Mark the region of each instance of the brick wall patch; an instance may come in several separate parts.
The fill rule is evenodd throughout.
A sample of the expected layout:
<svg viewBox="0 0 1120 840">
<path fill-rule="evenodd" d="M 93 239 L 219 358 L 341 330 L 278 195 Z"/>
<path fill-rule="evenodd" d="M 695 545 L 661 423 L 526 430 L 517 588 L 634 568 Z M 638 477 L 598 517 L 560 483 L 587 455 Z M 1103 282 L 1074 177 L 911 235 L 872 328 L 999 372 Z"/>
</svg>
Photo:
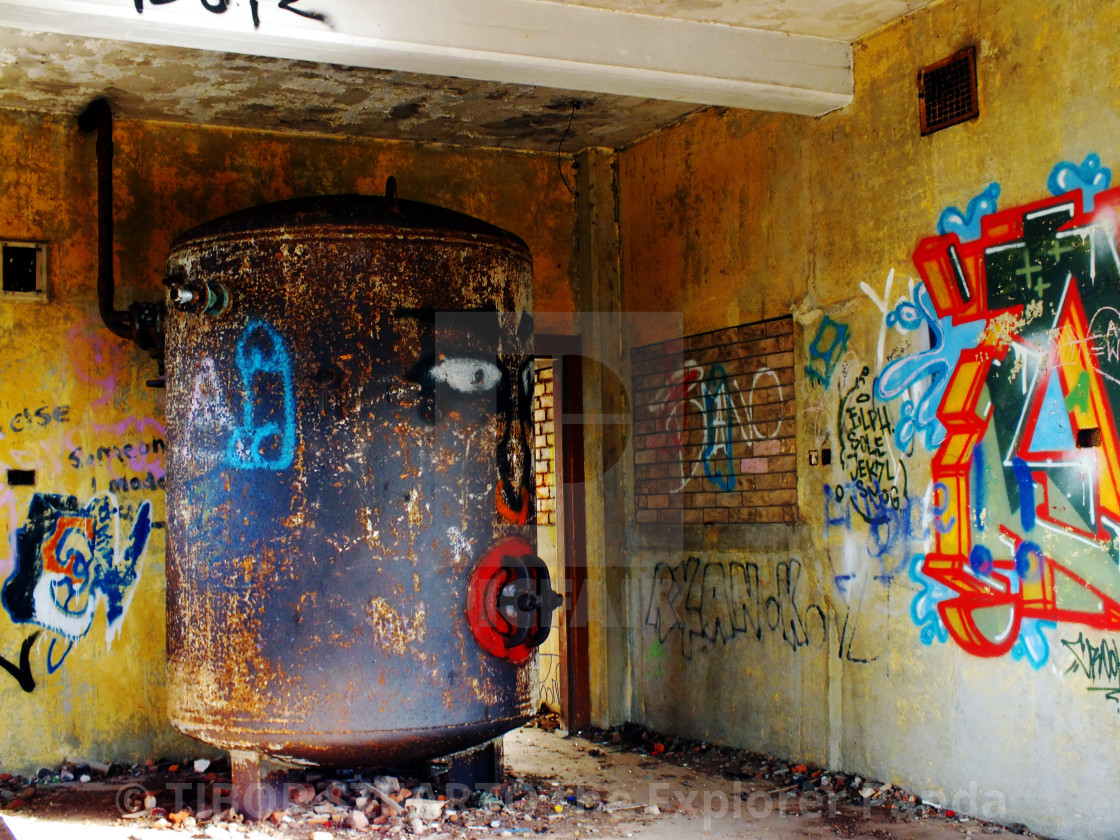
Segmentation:
<svg viewBox="0 0 1120 840">
<path fill-rule="evenodd" d="M 793 321 L 789 316 L 637 348 L 632 352 L 634 411 L 635 498 L 639 523 L 777 523 L 797 520 L 796 419 L 793 379 Z"/>
<path fill-rule="evenodd" d="M 555 450 L 553 399 L 553 369 L 551 365 L 536 368 L 533 406 L 534 414 L 536 490 L 537 496 L 536 505 L 538 525 L 556 525 Z"/>
</svg>

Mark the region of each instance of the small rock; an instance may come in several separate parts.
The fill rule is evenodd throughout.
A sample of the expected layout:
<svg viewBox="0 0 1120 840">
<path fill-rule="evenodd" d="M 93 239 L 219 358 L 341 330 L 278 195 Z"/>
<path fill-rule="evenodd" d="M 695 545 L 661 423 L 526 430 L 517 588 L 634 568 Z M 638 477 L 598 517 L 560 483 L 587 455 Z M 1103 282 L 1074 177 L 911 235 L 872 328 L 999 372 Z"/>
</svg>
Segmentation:
<svg viewBox="0 0 1120 840">
<path fill-rule="evenodd" d="M 209 820 L 213 815 L 213 809 L 205 809 L 198 812 L 196 816 L 197 821 L 202 822 Z"/>
<path fill-rule="evenodd" d="M 153 810 L 156 806 L 157 801 L 156 797 L 152 794 L 147 794 L 144 798 L 144 808 L 149 811 Z"/>
<path fill-rule="evenodd" d="M 348 823 L 351 828 L 362 830 L 368 828 L 370 823 L 366 815 L 360 810 L 355 809 L 350 812 L 348 819 Z"/>
<path fill-rule="evenodd" d="M 388 776 L 376 776 L 373 781 L 374 786 L 379 790 L 390 795 L 400 791 L 400 786 L 399 781 L 396 777 Z"/>
<path fill-rule="evenodd" d="M 432 800 L 421 798 L 411 798 L 406 801 L 406 805 L 411 815 L 426 821 L 434 821 L 439 819 L 446 803 L 444 801 Z"/>
<path fill-rule="evenodd" d="M 865 799 L 869 798 L 877 792 L 875 787 L 868 785 L 860 788 L 860 795 Z"/>
<path fill-rule="evenodd" d="M 311 836 L 313 840 L 333 840 L 333 833 L 326 831 L 314 831 Z"/>
<path fill-rule="evenodd" d="M 88 774 L 83 774 L 78 777 L 81 783 L 86 783 L 90 782 L 92 777 Z"/>
<path fill-rule="evenodd" d="M 425 833 L 426 827 L 423 821 L 417 817 L 414 817 L 409 824 L 413 833 L 417 835 L 421 835 Z"/>
<path fill-rule="evenodd" d="M 661 812 L 659 808 L 656 804 L 649 804 L 645 809 L 645 814 L 653 816 L 659 815 Z"/>
<path fill-rule="evenodd" d="M 209 768 L 211 763 L 209 759 L 203 758 L 194 761 L 193 766 L 195 772 L 200 774 L 205 772 Z"/>
</svg>

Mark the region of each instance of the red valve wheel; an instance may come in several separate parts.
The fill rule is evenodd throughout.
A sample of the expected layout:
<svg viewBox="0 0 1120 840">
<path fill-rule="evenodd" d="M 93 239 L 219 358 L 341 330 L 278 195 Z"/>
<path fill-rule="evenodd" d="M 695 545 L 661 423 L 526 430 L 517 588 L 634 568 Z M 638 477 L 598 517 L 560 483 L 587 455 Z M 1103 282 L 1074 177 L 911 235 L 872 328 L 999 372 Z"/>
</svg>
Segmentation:
<svg viewBox="0 0 1120 840">
<path fill-rule="evenodd" d="M 563 603 L 563 597 L 552 590 L 547 568 L 532 546 L 519 537 L 510 537 L 491 547 L 479 562 L 471 576 L 468 589 L 467 620 L 478 643 L 492 655 L 517 663 L 527 660 L 549 634 L 553 611 Z"/>
</svg>

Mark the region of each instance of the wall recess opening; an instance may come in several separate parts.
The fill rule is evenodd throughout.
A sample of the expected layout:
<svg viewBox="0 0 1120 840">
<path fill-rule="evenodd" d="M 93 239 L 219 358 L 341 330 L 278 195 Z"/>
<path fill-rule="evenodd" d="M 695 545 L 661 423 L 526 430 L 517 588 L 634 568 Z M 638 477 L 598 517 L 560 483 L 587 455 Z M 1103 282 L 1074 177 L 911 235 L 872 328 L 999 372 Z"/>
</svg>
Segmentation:
<svg viewBox="0 0 1120 840">
<path fill-rule="evenodd" d="M 1103 440 L 1100 428 L 1085 428 L 1077 430 L 1077 437 L 1076 444 L 1077 448 L 1090 448 L 1101 447 Z"/>
<path fill-rule="evenodd" d="M 920 129 L 923 136 L 977 117 L 979 113 L 975 58 L 975 48 L 970 46 L 940 61 L 921 69 L 918 74 Z"/>
<path fill-rule="evenodd" d="M 44 243 L 17 241 L 0 241 L 0 300 L 42 302 L 47 299 L 46 270 L 46 247 Z"/>
<path fill-rule="evenodd" d="M 20 486 L 35 486 L 36 476 L 35 470 L 9 469 L 6 472 L 6 482 L 9 487 Z"/>
</svg>

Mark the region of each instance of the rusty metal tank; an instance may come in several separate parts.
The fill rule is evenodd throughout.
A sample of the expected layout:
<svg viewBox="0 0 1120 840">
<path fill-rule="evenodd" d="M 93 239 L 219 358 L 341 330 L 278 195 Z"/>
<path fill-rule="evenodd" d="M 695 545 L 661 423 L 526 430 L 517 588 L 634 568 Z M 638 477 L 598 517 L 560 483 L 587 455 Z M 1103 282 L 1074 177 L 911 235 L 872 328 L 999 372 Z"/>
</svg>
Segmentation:
<svg viewBox="0 0 1120 840">
<path fill-rule="evenodd" d="M 524 722 L 538 705 L 534 649 L 546 636 L 551 611 L 559 604 L 535 551 L 531 405 L 531 258 L 521 239 L 476 219 L 430 205 L 397 200 L 392 182 L 384 196 L 339 196 L 274 203 L 204 224 L 176 239 L 168 261 L 169 312 L 166 333 L 168 444 L 168 672 L 170 720 L 184 733 L 225 748 L 337 766 L 425 760 L 484 742 Z"/>
</svg>

